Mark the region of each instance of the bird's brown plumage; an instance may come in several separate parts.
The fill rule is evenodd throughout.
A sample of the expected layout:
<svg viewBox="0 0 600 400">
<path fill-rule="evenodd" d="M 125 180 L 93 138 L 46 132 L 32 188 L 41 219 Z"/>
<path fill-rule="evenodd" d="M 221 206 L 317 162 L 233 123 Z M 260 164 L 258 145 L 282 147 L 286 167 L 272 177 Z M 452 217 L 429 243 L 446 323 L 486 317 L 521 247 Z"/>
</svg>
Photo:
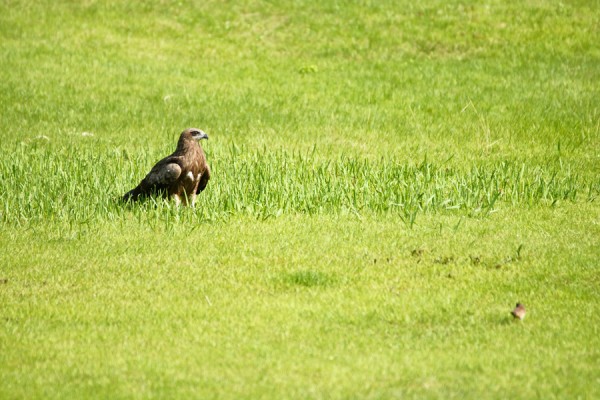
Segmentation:
<svg viewBox="0 0 600 400">
<path fill-rule="evenodd" d="M 157 163 L 140 183 L 139 185 L 124 195 L 123 200 L 135 201 L 141 198 L 157 194 L 174 199 L 177 203 L 182 202 L 187 205 L 194 205 L 196 195 L 204 190 L 210 178 L 210 169 L 206 161 L 206 157 L 202 148 L 198 142 L 202 139 L 208 139 L 207 135 L 201 130 L 194 128 L 189 128 L 181 133 L 175 152 Z"/>
</svg>

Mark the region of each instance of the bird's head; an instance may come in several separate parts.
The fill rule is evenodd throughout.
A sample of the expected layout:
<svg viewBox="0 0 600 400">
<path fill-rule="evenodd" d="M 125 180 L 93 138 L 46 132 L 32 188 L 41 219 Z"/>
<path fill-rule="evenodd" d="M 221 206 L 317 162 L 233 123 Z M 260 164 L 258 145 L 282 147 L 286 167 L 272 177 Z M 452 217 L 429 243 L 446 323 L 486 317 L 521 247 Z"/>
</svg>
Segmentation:
<svg viewBox="0 0 600 400">
<path fill-rule="evenodd" d="M 195 128 L 190 128 L 185 130 L 182 134 L 182 135 L 195 140 L 199 141 L 203 139 L 208 139 L 208 135 L 203 131 L 199 129 Z"/>
</svg>

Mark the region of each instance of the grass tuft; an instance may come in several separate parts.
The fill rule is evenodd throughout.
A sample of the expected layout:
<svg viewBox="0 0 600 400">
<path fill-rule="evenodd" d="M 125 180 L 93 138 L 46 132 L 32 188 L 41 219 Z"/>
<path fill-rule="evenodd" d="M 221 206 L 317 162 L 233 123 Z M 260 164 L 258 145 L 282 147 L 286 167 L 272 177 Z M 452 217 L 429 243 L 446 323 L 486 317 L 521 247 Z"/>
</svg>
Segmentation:
<svg viewBox="0 0 600 400">
<path fill-rule="evenodd" d="M 320 287 L 327 286 L 333 283 L 333 278 L 322 272 L 317 271 L 313 270 L 300 270 L 295 272 L 284 275 L 284 282 L 290 285 L 308 287 Z"/>
<path fill-rule="evenodd" d="M 561 164 L 534 165 L 514 162 L 482 163 L 465 168 L 423 161 L 417 164 L 388 159 L 378 160 L 363 159 L 341 155 L 335 159 L 324 159 L 308 154 L 230 148 L 223 153 L 212 153 L 210 159 L 214 177 L 206 191 L 200 196 L 196 210 L 179 209 L 160 199 L 124 206 L 120 201 L 121 195 L 139 182 L 158 158 L 158 154 L 142 152 L 136 155 L 116 150 L 102 154 L 85 149 L 76 153 L 37 145 L 17 147 L 0 161 L 0 200 L 4 206 L 1 216 L 3 224 L 18 225 L 41 220 L 65 220 L 75 224 L 84 224 L 92 220 L 105 221 L 132 217 L 141 221 L 162 221 L 166 223 L 216 220 L 238 215 L 249 215 L 261 220 L 286 214 L 358 214 L 367 213 L 399 215 L 411 226 L 422 213 L 450 212 L 475 217 L 486 216 L 503 207 L 546 205 L 555 207 L 558 202 L 593 201 L 600 192 L 600 181 L 597 176 L 575 172 L 573 166 Z"/>
</svg>

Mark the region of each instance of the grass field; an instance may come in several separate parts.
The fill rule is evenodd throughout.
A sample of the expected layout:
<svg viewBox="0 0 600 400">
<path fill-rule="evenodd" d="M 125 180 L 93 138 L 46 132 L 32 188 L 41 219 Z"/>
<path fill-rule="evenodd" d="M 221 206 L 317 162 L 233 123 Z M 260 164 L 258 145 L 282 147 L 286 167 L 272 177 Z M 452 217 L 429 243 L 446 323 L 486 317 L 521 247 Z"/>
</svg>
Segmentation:
<svg viewBox="0 0 600 400">
<path fill-rule="evenodd" d="M 0 399 L 129 398 L 600 398 L 600 4 L 596 1 L 380 1 L 232 2 L 168 1 L 0 1 Z M 203 143 L 213 174 L 195 209 L 179 208 L 163 200 L 123 206 L 118 197 L 138 183 L 154 162 L 171 152 L 182 129 L 193 126 L 206 130 L 211 140 Z M 510 312 L 517 301 L 529 309 L 524 321 L 513 321 Z"/>
</svg>

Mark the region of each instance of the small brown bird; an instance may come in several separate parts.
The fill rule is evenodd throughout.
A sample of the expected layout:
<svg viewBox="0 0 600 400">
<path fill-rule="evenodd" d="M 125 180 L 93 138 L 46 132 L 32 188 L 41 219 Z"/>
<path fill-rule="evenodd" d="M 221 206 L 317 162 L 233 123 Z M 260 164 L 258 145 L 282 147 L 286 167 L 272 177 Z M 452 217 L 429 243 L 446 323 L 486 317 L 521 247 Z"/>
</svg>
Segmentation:
<svg viewBox="0 0 600 400">
<path fill-rule="evenodd" d="M 525 316 L 526 312 L 525 308 L 522 303 L 517 303 L 515 308 L 511 313 L 514 318 L 518 318 L 519 320 L 523 320 Z"/>
<path fill-rule="evenodd" d="M 140 183 L 137 187 L 126 193 L 123 197 L 123 201 L 135 201 L 142 197 L 159 194 L 165 197 L 174 199 L 178 206 L 182 202 L 186 205 L 194 205 L 196 196 L 205 189 L 210 178 L 210 169 L 207 163 L 205 153 L 198 142 L 203 139 L 208 139 L 208 135 L 199 129 L 189 128 L 181 133 L 175 152 L 157 163 Z"/>
</svg>

